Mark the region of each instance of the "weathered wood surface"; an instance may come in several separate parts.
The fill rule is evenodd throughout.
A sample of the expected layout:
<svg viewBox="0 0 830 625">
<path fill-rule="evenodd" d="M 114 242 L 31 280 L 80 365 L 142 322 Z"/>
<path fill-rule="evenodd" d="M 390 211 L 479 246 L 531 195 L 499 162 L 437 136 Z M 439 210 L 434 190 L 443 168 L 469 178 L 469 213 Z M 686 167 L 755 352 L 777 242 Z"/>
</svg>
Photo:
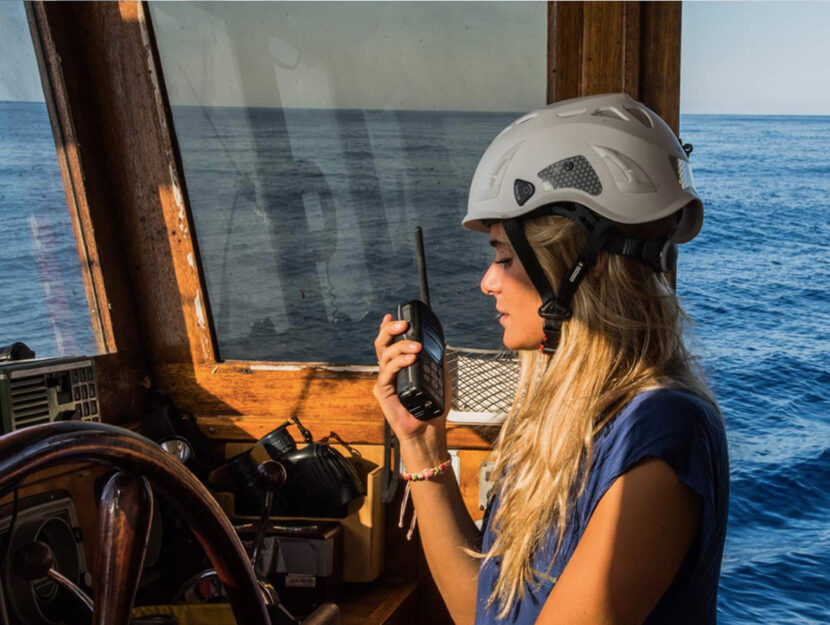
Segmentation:
<svg viewBox="0 0 830 625">
<path fill-rule="evenodd" d="M 100 407 L 103 422 L 126 426 L 148 412 L 152 404 L 149 391 L 150 383 L 150 370 L 142 360 L 136 358 L 134 353 L 120 352 L 94 357 Z"/>
<path fill-rule="evenodd" d="M 587 95 L 623 91 L 642 101 L 660 115 L 677 133 L 679 122 L 680 42 L 682 5 L 678 2 L 551 2 L 549 6 L 548 95 L 549 102 Z"/>
<path fill-rule="evenodd" d="M 91 107 L 77 107 L 78 80 L 86 81 L 82 76 L 81 54 L 76 48 L 66 49 L 67 34 L 61 24 L 53 24 L 45 4 L 39 2 L 26 5 L 47 108 L 51 122 L 58 160 L 81 263 L 81 270 L 98 350 L 101 354 L 123 349 L 129 350 L 139 347 L 135 318 L 130 309 L 114 316 L 111 303 L 131 298 L 120 254 L 116 225 L 110 213 L 112 202 L 108 182 L 102 175 L 103 164 L 94 139 L 95 133 L 89 134 Z"/>
<path fill-rule="evenodd" d="M 195 415 L 195 419 L 200 428 L 210 437 L 220 440 L 231 441 L 253 441 L 279 426 L 286 420 L 283 416 L 267 415 L 212 415 Z M 299 415 L 303 423 L 316 437 L 335 430 L 345 441 L 356 444 L 380 444 L 383 440 L 383 431 L 382 416 L 378 415 L 377 419 L 337 418 L 324 412 L 316 415 Z M 448 431 L 448 443 L 451 448 L 479 450 L 490 450 L 495 433 L 493 428 L 472 428 L 468 426 L 450 425 Z"/>
<path fill-rule="evenodd" d="M 208 362 L 215 359 L 209 311 L 191 219 L 170 126 L 170 118 L 151 32 L 144 15 L 145 7 L 137 2 L 99 3 L 43 3 L 36 7 L 52 34 L 54 62 L 62 67 L 68 110 L 76 128 L 73 145 L 87 180 L 89 216 L 82 226 L 98 247 L 107 306 L 111 306 L 113 324 L 136 318 L 123 337 L 114 332 L 115 348 L 122 350 L 119 340 L 136 342 L 151 362 Z"/>
<path fill-rule="evenodd" d="M 680 83 L 682 6 L 681 2 L 643 2 L 640 30 L 641 54 L 639 89 L 639 97 L 662 117 L 677 134 L 679 129 Z"/>
<path fill-rule="evenodd" d="M 149 404 L 146 388 L 141 383 L 149 374 L 146 353 L 136 313 L 136 301 L 131 286 L 131 276 L 123 248 L 118 207 L 120 203 L 112 187 L 109 170 L 112 155 L 107 152 L 112 147 L 101 134 L 102 108 L 108 108 L 103 94 L 91 91 L 91 85 L 102 78 L 90 75 L 87 59 L 91 51 L 86 48 L 87 39 L 79 36 L 76 11 L 72 4 L 37 3 L 26 6 L 53 132 L 59 164 L 76 241 L 97 349 L 96 365 L 99 377 L 99 397 L 102 415 L 111 422 L 121 422 L 146 409 Z"/>
<path fill-rule="evenodd" d="M 581 47 L 582 43 L 583 2 L 548 2 L 548 70 L 547 99 L 548 103 L 579 96 L 582 71 L 581 65 L 582 59 Z"/>
<path fill-rule="evenodd" d="M 229 440 L 246 440 L 260 437 L 293 416 L 297 416 L 316 436 L 323 436 L 334 430 L 349 443 L 383 443 L 383 416 L 372 394 L 375 374 L 369 371 L 336 371 L 323 367 L 306 366 L 273 370 L 279 367 L 262 363 L 236 361 L 214 365 L 161 364 L 155 367 L 155 376 L 160 385 L 168 390 L 179 408 L 195 415 L 201 428 L 211 437 Z M 497 433 L 495 428 L 475 428 L 451 425 L 449 429 L 450 447 L 488 448 Z"/>
<path fill-rule="evenodd" d="M 625 72 L 625 15 L 627 3 L 617 2 L 598 3 L 594 2 L 585 2 L 583 10 L 582 57 L 580 81 L 583 94 L 605 93 L 622 91 L 633 86 L 624 84 Z"/>
<path fill-rule="evenodd" d="M 415 619 L 418 585 L 418 581 L 407 581 L 395 582 L 390 580 L 377 585 L 364 585 L 352 584 L 344 585 L 341 594 L 343 598 L 341 604 L 343 625 L 414 625 L 419 622 Z"/>
</svg>

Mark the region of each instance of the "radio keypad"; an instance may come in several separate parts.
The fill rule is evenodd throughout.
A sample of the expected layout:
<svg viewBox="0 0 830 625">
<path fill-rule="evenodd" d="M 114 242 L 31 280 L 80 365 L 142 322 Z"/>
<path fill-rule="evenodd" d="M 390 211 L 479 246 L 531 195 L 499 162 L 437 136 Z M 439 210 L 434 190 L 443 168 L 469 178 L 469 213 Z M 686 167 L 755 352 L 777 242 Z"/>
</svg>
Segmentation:
<svg viewBox="0 0 830 625">
<path fill-rule="evenodd" d="M 429 308 L 417 300 L 405 305 L 399 305 L 396 318 L 409 321 L 411 325 L 404 334 L 393 337 L 395 342 L 402 340 L 416 340 L 421 342 L 423 350 L 414 364 L 398 375 L 398 393 L 402 402 L 414 417 L 425 420 L 440 416 L 444 402 L 444 381 L 442 364 L 444 347 L 443 331 L 437 318 Z M 400 380 L 405 375 L 405 383 Z"/>
<path fill-rule="evenodd" d="M 83 420 L 100 420 L 99 409 L 97 398 L 95 378 L 94 370 L 90 366 L 71 370 L 71 395 L 74 405 Z"/>
<path fill-rule="evenodd" d="M 443 396 L 443 373 L 439 364 L 430 358 L 422 358 L 422 369 L 425 381 L 430 388 L 434 389 L 439 396 Z M 431 407 L 431 401 L 430 403 L 424 407 Z"/>
</svg>

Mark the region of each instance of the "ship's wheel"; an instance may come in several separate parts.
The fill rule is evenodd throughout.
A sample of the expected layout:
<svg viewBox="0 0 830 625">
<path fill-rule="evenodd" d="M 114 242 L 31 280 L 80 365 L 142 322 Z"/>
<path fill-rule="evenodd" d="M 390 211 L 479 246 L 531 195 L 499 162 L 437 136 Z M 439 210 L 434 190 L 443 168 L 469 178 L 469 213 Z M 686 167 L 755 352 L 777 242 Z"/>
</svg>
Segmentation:
<svg viewBox="0 0 830 625">
<path fill-rule="evenodd" d="M 22 429 L 0 437 L 0 493 L 7 493 L 28 476 L 42 469 L 69 462 L 89 461 L 108 465 L 120 470 L 107 481 L 99 502 L 98 525 L 99 542 L 93 573 L 94 604 L 93 625 L 128 625 L 143 563 L 153 504 L 150 483 L 155 494 L 164 498 L 191 529 L 205 551 L 225 588 L 237 622 L 246 625 L 270 625 L 268 613 L 247 555 L 228 518 L 204 485 L 177 459 L 149 440 L 126 429 L 104 424 L 80 422 L 58 422 Z"/>
</svg>

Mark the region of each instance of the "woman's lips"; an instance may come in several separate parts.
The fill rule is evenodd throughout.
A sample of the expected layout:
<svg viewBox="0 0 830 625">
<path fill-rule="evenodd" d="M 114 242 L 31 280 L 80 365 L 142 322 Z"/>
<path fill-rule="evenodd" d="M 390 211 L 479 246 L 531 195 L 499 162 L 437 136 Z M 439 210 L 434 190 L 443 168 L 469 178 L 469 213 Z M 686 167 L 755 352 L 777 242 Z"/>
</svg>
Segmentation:
<svg viewBox="0 0 830 625">
<path fill-rule="evenodd" d="M 509 316 L 507 313 L 501 313 L 501 312 L 497 315 L 497 319 L 500 324 L 503 324 L 505 319 Z"/>
</svg>

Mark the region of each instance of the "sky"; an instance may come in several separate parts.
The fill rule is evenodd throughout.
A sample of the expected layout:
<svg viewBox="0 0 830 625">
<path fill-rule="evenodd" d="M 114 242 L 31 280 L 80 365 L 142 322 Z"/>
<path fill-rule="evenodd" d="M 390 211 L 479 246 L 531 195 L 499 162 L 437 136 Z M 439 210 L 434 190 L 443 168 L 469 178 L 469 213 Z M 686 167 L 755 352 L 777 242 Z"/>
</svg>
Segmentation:
<svg viewBox="0 0 830 625">
<path fill-rule="evenodd" d="M 830 57 L 830 2 L 685 2 L 683 8 L 681 67 L 681 113 L 795 114 L 830 115 L 830 72 L 826 66 Z"/>
<path fill-rule="evenodd" d="M 472 3 L 321 3 L 154 3 L 151 8 L 172 102 L 210 105 L 295 106 L 521 111 L 544 104 L 545 2 L 488 3 L 477 7 Z M 684 2 L 681 65 L 681 113 L 830 114 L 830 75 L 825 66 L 830 56 L 830 2 L 702 2 Z M 0 1 L 0 100 L 43 100 L 21 2 Z"/>
<path fill-rule="evenodd" d="M 31 38 L 22 2 L 0 1 L 0 101 L 40 101 L 44 100 Z"/>
</svg>

